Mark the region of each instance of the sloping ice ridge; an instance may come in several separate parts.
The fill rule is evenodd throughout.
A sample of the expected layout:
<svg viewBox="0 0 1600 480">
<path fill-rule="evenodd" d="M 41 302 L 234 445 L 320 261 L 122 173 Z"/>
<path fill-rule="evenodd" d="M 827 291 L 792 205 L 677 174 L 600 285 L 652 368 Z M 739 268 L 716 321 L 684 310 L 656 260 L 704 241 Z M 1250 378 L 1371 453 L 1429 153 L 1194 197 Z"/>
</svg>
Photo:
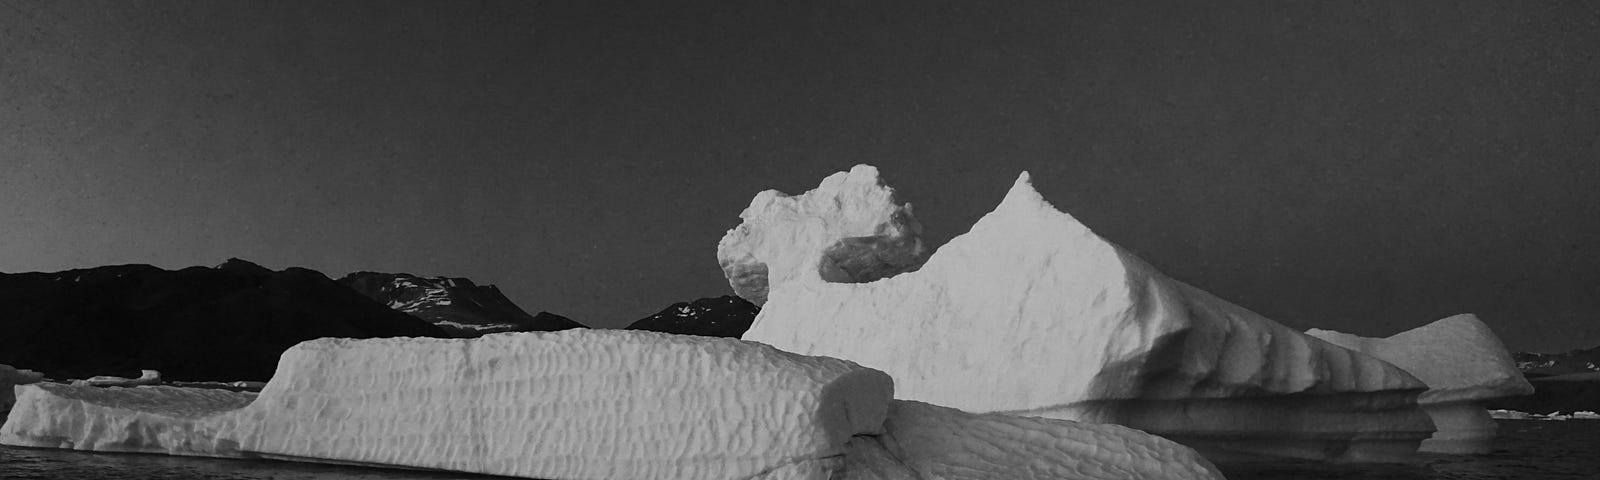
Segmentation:
<svg viewBox="0 0 1600 480">
<path fill-rule="evenodd" d="M 1516 366 L 1512 356 L 1492 330 L 1473 314 L 1460 314 L 1385 338 L 1369 338 L 1329 330 L 1311 329 L 1308 334 L 1343 347 L 1367 353 L 1391 363 L 1411 373 L 1430 387 L 1419 396 L 1418 402 L 1431 417 L 1438 430 L 1421 444 L 1421 450 L 1430 452 L 1474 454 L 1491 452 L 1497 426 L 1484 406 L 1487 400 L 1533 394 L 1534 389 Z"/>
<path fill-rule="evenodd" d="M 1167 276 L 1044 201 L 1023 172 L 997 208 L 932 255 L 920 269 L 868 283 L 836 283 L 807 269 L 786 279 L 771 277 L 765 306 L 744 338 L 800 353 L 848 359 L 893 375 L 899 397 L 980 412 L 1001 412 L 1126 425 L 1187 443 L 1216 461 L 1275 456 L 1357 461 L 1398 459 L 1410 455 L 1435 428 L 1414 400 L 1427 387 L 1413 376 L 1380 359 L 1316 339 Z M 750 208 L 737 231 L 744 238 L 793 238 L 816 228 L 812 219 L 750 217 Z M 795 255 L 814 255 L 812 238 L 789 252 L 768 253 L 793 264 Z M 731 231 L 718 250 L 775 251 L 730 245 Z M 829 200 L 849 204 L 852 198 Z"/>
<path fill-rule="evenodd" d="M 302 343 L 285 353 L 273 378 L 257 399 L 249 393 L 160 387 L 98 389 L 60 385 L 33 385 L 19 388 L 18 403 L 0 433 L 0 443 L 19 446 L 230 457 L 258 457 L 431 469 L 548 479 L 634 478 L 685 479 L 799 478 L 824 480 L 842 465 L 847 440 L 856 435 L 880 433 L 893 385 L 885 374 L 836 359 L 799 356 L 735 339 L 675 336 L 651 332 L 574 330 L 556 333 L 492 335 L 476 339 L 321 339 Z"/>
</svg>

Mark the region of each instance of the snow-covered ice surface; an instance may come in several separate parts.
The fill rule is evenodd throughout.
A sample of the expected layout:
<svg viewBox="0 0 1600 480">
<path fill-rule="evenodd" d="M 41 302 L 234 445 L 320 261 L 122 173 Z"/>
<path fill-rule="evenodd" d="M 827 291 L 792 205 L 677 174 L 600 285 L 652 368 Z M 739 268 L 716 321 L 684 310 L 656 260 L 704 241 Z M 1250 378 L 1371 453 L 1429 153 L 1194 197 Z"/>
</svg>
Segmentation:
<svg viewBox="0 0 1600 480">
<path fill-rule="evenodd" d="M 272 380 L 254 401 L 244 405 L 253 394 L 218 390 L 151 387 L 105 389 L 54 385 L 23 387 L 16 412 L 0 431 L 0 442 L 8 445 L 212 456 L 237 456 L 409 467 L 549 479 L 606 478 L 827 478 L 843 465 L 846 442 L 854 435 L 880 433 L 893 387 L 888 375 L 841 360 L 801 356 L 734 339 L 669 335 L 643 331 L 571 330 L 562 332 L 501 334 L 472 339 L 316 339 L 286 351 Z"/>
<path fill-rule="evenodd" d="M 1379 359 L 1313 338 L 1167 276 L 1045 202 L 1023 173 L 995 210 L 933 254 L 921 269 L 869 283 L 833 283 L 817 278 L 773 284 L 765 307 L 744 337 L 789 351 L 848 359 L 893 375 L 898 397 L 979 412 L 1001 412 L 1126 425 L 1194 445 L 1216 461 L 1262 455 L 1360 461 L 1394 459 L 1410 455 L 1434 429 L 1414 399 L 1426 386 L 1410 374 Z M 826 220 L 777 216 L 763 219 L 746 210 L 745 224 L 762 224 L 765 231 L 798 231 L 809 227 L 780 223 L 829 224 Z M 809 239 L 791 251 L 766 254 L 796 264 L 828 240 Z"/>
<path fill-rule="evenodd" d="M 844 480 L 986 480 L 993 479 L 1034 480 L 1055 479 L 1066 480 L 1198 480 L 1223 478 L 1213 465 L 1190 448 L 1162 438 L 1121 426 L 998 414 L 973 414 L 919 402 L 893 401 L 891 405 L 884 435 L 853 438 L 846 460 Z"/>
<path fill-rule="evenodd" d="M 825 178 L 817 188 L 797 196 L 790 196 L 775 190 L 762 191 L 741 214 L 743 222 L 725 235 L 718 244 L 718 260 L 734 292 L 758 306 L 766 302 L 769 286 L 797 279 L 821 278 L 827 281 L 845 283 L 867 282 L 918 269 L 928 256 L 920 238 L 922 227 L 913 215 L 911 204 L 897 205 L 893 189 L 884 186 L 875 167 L 859 165 L 846 172 L 840 172 Z"/>
<path fill-rule="evenodd" d="M 1533 388 L 1518 369 L 1510 353 L 1490 328 L 1473 314 L 1460 314 L 1385 338 L 1369 338 L 1328 330 L 1312 329 L 1308 334 L 1343 347 L 1368 353 L 1402 368 L 1427 384 L 1430 388 L 1420 395 L 1418 401 L 1430 415 L 1438 430 L 1432 437 L 1422 443 L 1421 450 L 1442 453 L 1489 453 L 1497 427 L 1483 403 L 1491 399 L 1533 394 Z"/>
</svg>

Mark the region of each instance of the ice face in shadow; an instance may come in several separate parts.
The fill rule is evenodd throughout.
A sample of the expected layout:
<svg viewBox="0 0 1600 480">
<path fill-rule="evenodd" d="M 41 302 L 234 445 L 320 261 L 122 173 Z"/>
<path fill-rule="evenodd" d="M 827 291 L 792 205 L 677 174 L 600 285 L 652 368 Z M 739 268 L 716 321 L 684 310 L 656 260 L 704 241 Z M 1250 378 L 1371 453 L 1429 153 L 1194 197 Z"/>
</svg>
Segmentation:
<svg viewBox="0 0 1600 480">
<path fill-rule="evenodd" d="M 973 414 L 922 402 L 891 401 L 885 434 L 852 439 L 846 461 L 844 480 L 918 480 L 922 479 L 969 480 L 1007 479 L 1018 480 L 1069 479 L 1078 480 L 1199 480 L 1224 478 L 1213 465 L 1190 448 L 1162 438 L 1122 426 L 995 414 Z"/>
<path fill-rule="evenodd" d="M 870 283 L 849 284 L 809 281 L 774 283 L 762 312 L 744 337 L 789 351 L 849 359 L 894 375 L 898 397 L 979 412 L 1001 412 L 1126 425 L 1194 445 L 1214 460 L 1236 460 L 1262 455 L 1357 461 L 1396 459 L 1410 455 L 1434 429 L 1414 400 L 1426 385 L 1387 362 L 1307 336 L 1165 275 L 1044 201 L 1023 173 L 995 210 L 936 252 L 921 269 Z M 768 231 L 797 230 L 769 225 Z"/>
<path fill-rule="evenodd" d="M 1495 399 L 1533 394 L 1533 388 L 1517 368 L 1511 355 L 1491 329 L 1473 314 L 1460 314 L 1385 338 L 1369 338 L 1328 330 L 1312 329 L 1307 334 L 1347 348 L 1367 353 L 1396 365 L 1417 377 L 1430 387 L 1419 396 L 1418 402 L 1431 417 L 1438 431 L 1420 446 L 1424 452 L 1479 454 L 1491 452 L 1497 426 L 1485 409 L 1485 402 Z"/>
<path fill-rule="evenodd" d="M 793 197 L 772 189 L 758 194 L 740 216 L 744 221 L 725 235 L 718 245 L 718 260 L 734 292 L 758 306 L 765 303 L 770 286 L 792 281 L 867 282 L 918 269 L 928 256 L 920 238 L 922 227 L 912 214 L 911 204 L 897 205 L 893 189 L 882 184 L 875 167 L 859 165 L 850 170 L 829 176 L 815 189 Z"/>
<path fill-rule="evenodd" d="M 13 386 L 35 383 L 43 379 L 43 375 L 38 372 L 17 369 L 8 365 L 0 364 L 0 422 L 3 422 L 15 400 Z"/>
<path fill-rule="evenodd" d="M 801 356 L 734 339 L 666 335 L 654 332 L 574 330 L 564 332 L 503 334 L 473 339 L 322 339 L 301 343 L 285 353 L 271 382 L 253 402 L 249 393 L 160 387 L 104 389 L 55 385 L 25 387 L 11 418 L 0 431 L 0 444 L 23 446 L 233 457 L 258 457 L 419 468 L 549 479 L 606 478 L 827 478 L 842 466 L 846 441 L 854 435 L 880 433 L 893 385 L 887 375 L 842 360 Z"/>
</svg>

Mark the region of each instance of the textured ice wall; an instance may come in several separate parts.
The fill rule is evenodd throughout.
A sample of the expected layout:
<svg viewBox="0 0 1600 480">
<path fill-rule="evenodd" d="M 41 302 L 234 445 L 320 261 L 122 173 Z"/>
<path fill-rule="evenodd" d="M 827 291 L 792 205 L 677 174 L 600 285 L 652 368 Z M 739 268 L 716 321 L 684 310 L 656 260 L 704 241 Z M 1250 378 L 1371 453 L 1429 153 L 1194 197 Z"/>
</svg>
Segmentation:
<svg viewBox="0 0 1600 480">
<path fill-rule="evenodd" d="M 1119 423 L 1184 441 L 1222 456 L 1261 454 L 1354 460 L 1384 459 L 1407 455 L 1434 429 L 1414 401 L 1425 384 L 1385 361 L 1318 340 L 1166 276 L 1044 201 L 1023 174 L 995 210 L 934 254 L 920 270 L 865 284 L 794 282 L 775 284 L 760 315 L 744 337 L 796 352 L 849 359 L 894 375 L 898 397 L 982 412 L 1002 411 L 1068 419 Z"/>
<path fill-rule="evenodd" d="M 20 388 L 16 407 L 0 431 L 0 444 L 19 446 L 117 452 L 157 453 L 194 456 L 239 457 L 238 441 L 220 433 L 222 424 L 203 420 L 242 409 L 256 398 L 256 394 L 224 390 L 153 386 L 109 388 L 42 383 Z"/>
<path fill-rule="evenodd" d="M 611 478 L 689 479 L 798 478 L 825 479 L 842 466 L 846 441 L 854 435 L 880 433 L 893 386 L 887 375 L 842 360 L 801 356 L 734 339 L 680 336 L 639 331 L 573 330 L 551 333 L 502 334 L 473 339 L 323 339 L 305 342 L 286 351 L 272 380 L 252 404 L 219 414 L 193 390 L 168 388 L 108 389 L 26 386 L 17 414 L 0 429 L 0 443 L 91 450 L 162 452 L 187 455 L 246 456 L 398 466 L 550 479 Z M 173 409 L 166 404 L 199 406 Z"/>
<path fill-rule="evenodd" d="M 770 286 L 792 281 L 820 281 L 850 283 L 868 282 L 919 268 L 928 256 L 920 238 L 922 227 L 912 214 L 911 204 L 897 205 L 893 190 L 882 183 L 874 166 L 858 165 L 850 170 L 829 176 L 815 189 L 794 197 L 772 189 L 758 194 L 740 216 L 744 221 L 725 235 L 718 244 L 718 259 L 731 286 L 738 295 L 758 305 L 764 304 Z"/>
<path fill-rule="evenodd" d="M 1428 385 L 1429 389 L 1420 395 L 1418 400 L 1439 430 L 1421 445 L 1421 450 L 1445 453 L 1489 453 L 1496 433 L 1496 425 L 1485 409 L 1484 402 L 1494 399 L 1532 394 L 1534 390 L 1517 368 L 1511 355 L 1491 329 L 1473 314 L 1460 314 L 1385 338 L 1369 338 L 1328 330 L 1312 329 L 1307 334 L 1347 348 L 1364 352 L 1389 362 L 1411 373 Z"/>
<path fill-rule="evenodd" d="M 1224 478 L 1211 463 L 1190 448 L 1150 434 L 1120 426 L 997 414 L 973 414 L 919 402 L 893 401 L 883 435 L 852 439 L 844 480 L 981 480 L 1000 479 L 1023 480 L 1199 480 Z"/>
</svg>

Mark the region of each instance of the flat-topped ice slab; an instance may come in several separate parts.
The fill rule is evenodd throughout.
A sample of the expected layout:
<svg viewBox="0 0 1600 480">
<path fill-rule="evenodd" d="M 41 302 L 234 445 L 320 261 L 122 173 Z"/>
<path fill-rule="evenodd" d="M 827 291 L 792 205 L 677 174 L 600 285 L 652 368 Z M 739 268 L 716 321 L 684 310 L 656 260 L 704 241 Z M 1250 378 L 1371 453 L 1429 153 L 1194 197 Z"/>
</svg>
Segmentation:
<svg viewBox="0 0 1600 480">
<path fill-rule="evenodd" d="M 1421 450 L 1442 453 L 1489 453 L 1492 449 L 1497 427 L 1485 407 L 1485 401 L 1532 394 L 1534 390 L 1516 366 L 1510 353 L 1490 328 L 1473 314 L 1460 314 L 1385 338 L 1369 338 L 1328 330 L 1312 329 L 1307 334 L 1347 348 L 1364 352 L 1394 364 L 1421 379 L 1430 388 L 1419 396 L 1418 402 L 1430 415 L 1438 431 L 1421 445 Z"/>
<path fill-rule="evenodd" d="M 898 397 L 979 412 L 1004 412 L 1126 425 L 1219 452 L 1352 460 L 1377 460 L 1408 456 L 1434 429 L 1414 399 L 1426 386 L 1410 374 L 1382 360 L 1319 340 L 1169 277 L 1050 205 L 1035 191 L 1024 172 L 995 210 L 937 250 L 920 269 L 868 283 L 793 281 L 773 284 L 762 311 L 744 337 L 789 351 L 849 359 L 894 375 Z M 741 229 L 793 230 L 799 227 L 747 219 Z"/>
<path fill-rule="evenodd" d="M 251 456 L 444 470 L 546 479 L 614 478 L 709 479 L 780 478 L 826 479 L 842 466 L 846 441 L 854 435 L 880 433 L 893 385 L 885 374 L 842 360 L 802 356 L 735 339 L 677 336 L 642 331 L 572 330 L 563 332 L 502 334 L 473 339 L 321 339 L 302 343 L 284 353 L 274 378 L 254 401 L 227 409 L 212 407 L 246 398 L 247 393 L 162 387 L 104 389 L 52 385 L 23 387 L 13 418 L 0 430 L 0 444 L 216 456 Z"/>
</svg>

